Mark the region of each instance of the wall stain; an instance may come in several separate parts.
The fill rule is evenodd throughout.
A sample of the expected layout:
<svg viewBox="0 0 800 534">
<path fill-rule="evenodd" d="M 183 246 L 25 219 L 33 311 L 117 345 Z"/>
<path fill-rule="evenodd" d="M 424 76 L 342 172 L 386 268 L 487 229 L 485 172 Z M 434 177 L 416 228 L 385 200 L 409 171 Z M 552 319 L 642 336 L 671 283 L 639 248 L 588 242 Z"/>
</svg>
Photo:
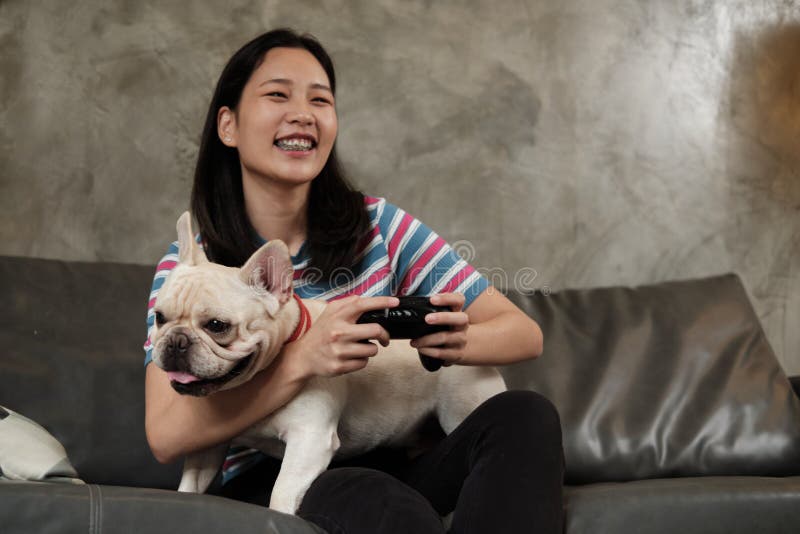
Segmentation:
<svg viewBox="0 0 800 534">
<path fill-rule="evenodd" d="M 461 99 L 458 112 L 442 118 L 430 129 L 406 138 L 403 143 L 403 151 L 409 157 L 415 157 L 442 150 L 466 136 L 477 136 L 477 141 L 488 150 L 504 152 L 510 154 L 519 145 L 530 147 L 535 145 L 535 133 L 541 107 L 541 101 L 530 85 L 501 63 L 494 63 L 484 77 L 480 88 L 474 97 L 452 97 Z"/>
</svg>

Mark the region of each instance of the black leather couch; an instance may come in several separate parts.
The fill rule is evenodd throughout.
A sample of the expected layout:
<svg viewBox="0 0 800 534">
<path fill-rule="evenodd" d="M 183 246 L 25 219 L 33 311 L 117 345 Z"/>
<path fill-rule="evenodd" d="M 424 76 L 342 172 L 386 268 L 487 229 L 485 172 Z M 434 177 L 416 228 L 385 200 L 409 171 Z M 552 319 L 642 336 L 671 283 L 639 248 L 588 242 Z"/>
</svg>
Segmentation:
<svg viewBox="0 0 800 534">
<path fill-rule="evenodd" d="M 566 531 L 570 533 L 709 533 L 800 532 L 800 402 L 777 362 L 737 276 L 725 276 L 631 288 L 604 288 L 562 291 L 551 295 L 510 293 L 511 298 L 542 325 L 546 351 L 540 359 L 502 369 L 510 388 L 533 388 L 552 399 L 561 412 L 566 460 Z M 180 465 L 161 466 L 151 456 L 143 430 L 143 355 L 144 315 L 153 267 L 0 257 L 0 325 L 0 404 L 39 422 L 63 444 L 85 485 L 0 481 L 0 530 L 5 534 L 59 532 L 120 533 L 162 532 L 313 533 L 322 531 L 298 518 L 214 496 L 177 494 Z"/>
</svg>

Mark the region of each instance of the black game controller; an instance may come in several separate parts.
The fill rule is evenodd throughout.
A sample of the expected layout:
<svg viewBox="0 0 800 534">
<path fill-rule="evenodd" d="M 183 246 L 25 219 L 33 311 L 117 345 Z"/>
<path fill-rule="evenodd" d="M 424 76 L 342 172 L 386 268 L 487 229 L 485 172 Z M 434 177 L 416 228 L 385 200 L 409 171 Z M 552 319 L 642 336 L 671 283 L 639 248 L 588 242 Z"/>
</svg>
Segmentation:
<svg viewBox="0 0 800 534">
<path fill-rule="evenodd" d="M 413 339 L 449 329 L 447 325 L 432 325 L 425 322 L 424 317 L 430 313 L 452 311 L 449 307 L 432 305 L 428 297 L 406 296 L 400 296 L 400 304 L 396 307 L 370 311 L 363 313 L 356 322 L 360 324 L 369 323 L 377 323 L 387 330 L 391 339 Z M 437 371 L 443 364 L 441 359 L 419 354 L 422 365 L 428 371 Z"/>
</svg>

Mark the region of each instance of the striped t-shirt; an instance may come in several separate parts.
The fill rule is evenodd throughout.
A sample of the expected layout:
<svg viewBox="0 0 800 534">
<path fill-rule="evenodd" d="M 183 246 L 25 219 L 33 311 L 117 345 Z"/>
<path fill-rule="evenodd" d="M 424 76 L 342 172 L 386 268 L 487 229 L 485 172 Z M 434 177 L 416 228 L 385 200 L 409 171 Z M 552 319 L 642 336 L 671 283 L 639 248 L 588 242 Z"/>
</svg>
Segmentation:
<svg viewBox="0 0 800 534">
<path fill-rule="evenodd" d="M 333 300 L 351 295 L 374 296 L 413 295 L 431 295 L 439 293 L 456 292 L 465 295 L 464 310 L 489 286 L 489 281 L 457 254 L 444 240 L 428 227 L 401 209 L 380 198 L 364 196 L 370 219 L 370 230 L 363 242 L 356 269 L 337 272 L 323 280 L 308 268 L 309 262 L 305 244 L 291 258 L 294 270 L 293 288 L 300 298 Z M 150 336 L 154 323 L 154 306 L 158 292 L 178 260 L 178 241 L 172 243 L 157 267 L 149 300 L 147 316 L 147 339 L 144 345 L 145 365 L 151 361 L 152 351 Z M 223 481 L 225 482 L 264 459 L 262 453 L 251 449 L 236 447 L 231 449 L 223 467 Z"/>
</svg>

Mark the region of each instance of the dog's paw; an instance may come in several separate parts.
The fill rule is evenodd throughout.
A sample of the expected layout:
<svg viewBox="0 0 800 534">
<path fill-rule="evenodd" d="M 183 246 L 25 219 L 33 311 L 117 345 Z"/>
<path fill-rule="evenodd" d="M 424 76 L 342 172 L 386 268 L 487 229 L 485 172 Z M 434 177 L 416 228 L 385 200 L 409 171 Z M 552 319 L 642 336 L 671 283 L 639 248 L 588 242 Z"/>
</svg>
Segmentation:
<svg viewBox="0 0 800 534">
<path fill-rule="evenodd" d="M 291 498 L 287 499 L 283 498 L 276 498 L 274 497 L 270 499 L 269 508 L 276 511 L 292 515 L 296 515 L 296 510 L 299 508 L 300 500 L 299 498 L 295 499 Z"/>
<path fill-rule="evenodd" d="M 193 493 L 198 493 L 197 484 L 193 481 L 186 480 L 182 479 L 179 486 L 177 490 L 178 492 Z"/>
</svg>

